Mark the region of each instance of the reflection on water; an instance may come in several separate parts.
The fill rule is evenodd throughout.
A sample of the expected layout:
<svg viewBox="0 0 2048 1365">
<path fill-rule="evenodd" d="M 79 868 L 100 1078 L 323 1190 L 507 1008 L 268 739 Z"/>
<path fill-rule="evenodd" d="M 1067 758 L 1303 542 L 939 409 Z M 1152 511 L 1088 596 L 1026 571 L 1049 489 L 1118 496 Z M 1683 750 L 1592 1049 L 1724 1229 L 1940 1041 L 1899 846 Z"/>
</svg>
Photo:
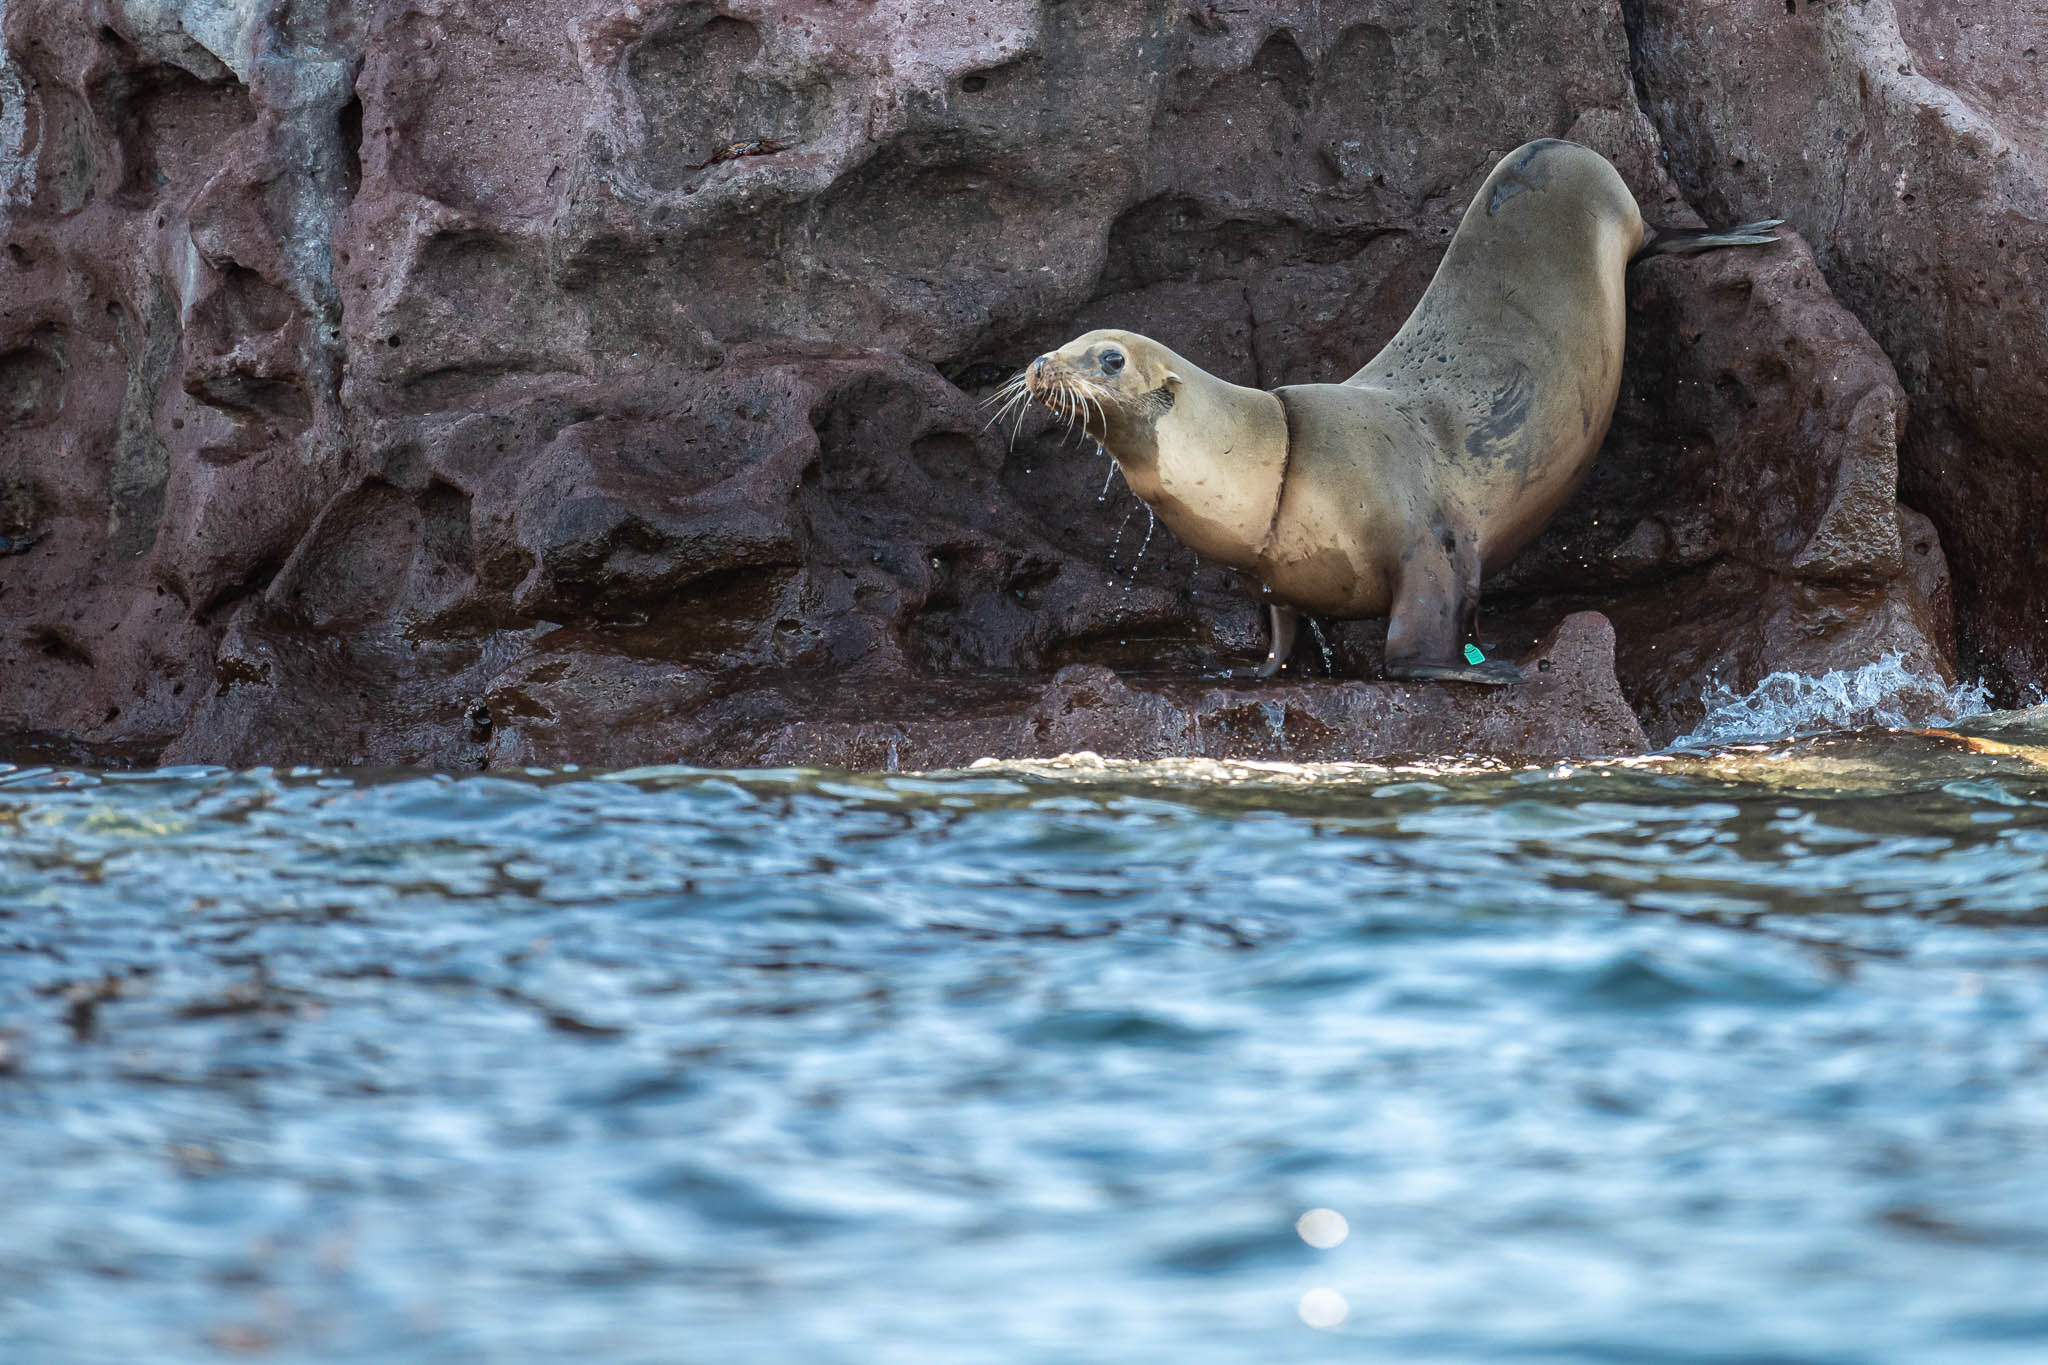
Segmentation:
<svg viewBox="0 0 2048 1365">
<path fill-rule="evenodd" d="M 2048 724 L 2026 718 L 1966 723 L 1969 734 L 1865 735 L 1529 771 L 1037 764 L 941 775 L 678 772 L 463 778 L 189 770 L 107 777 L 31 768 L 0 774 L 0 1331 L 6 1361 L 1010 1361 L 1173 1360 L 2039 1362 L 2048 1327 Z"/>
<path fill-rule="evenodd" d="M 1320 1250 L 1329 1250 L 1341 1244 L 1349 1234 L 1348 1220 L 1334 1210 L 1318 1208 L 1304 1213 L 1296 1222 L 1296 1230 L 1305 1242 Z"/>
<path fill-rule="evenodd" d="M 1350 1308 L 1348 1301 L 1337 1291 L 1324 1286 L 1308 1290 L 1303 1294 L 1298 1305 L 1298 1312 L 1303 1322 L 1313 1328 L 1328 1330 L 1342 1325 L 1349 1316 Z"/>
</svg>

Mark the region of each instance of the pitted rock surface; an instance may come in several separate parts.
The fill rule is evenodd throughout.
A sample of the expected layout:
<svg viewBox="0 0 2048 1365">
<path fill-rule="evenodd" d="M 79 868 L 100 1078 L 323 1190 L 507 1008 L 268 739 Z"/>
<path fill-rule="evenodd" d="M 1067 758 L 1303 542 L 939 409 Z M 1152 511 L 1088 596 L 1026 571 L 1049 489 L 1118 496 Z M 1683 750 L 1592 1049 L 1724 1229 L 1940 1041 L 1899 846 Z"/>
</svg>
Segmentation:
<svg viewBox="0 0 2048 1365">
<path fill-rule="evenodd" d="M 1811 243 L 1826 280 L 1896 364 L 1907 400 L 1901 452 L 1901 496 L 1931 518 L 1954 565 L 1956 606 L 1967 668 L 1984 672 L 2009 700 L 2030 697 L 2048 677 L 2048 551 L 2042 531 L 2048 509 L 2048 63 L 2048 8 L 2021 0 L 1862 0 L 1845 4 L 1703 6 L 1672 0 L 1626 0 L 1645 108 L 1665 139 L 1675 176 L 1702 210 L 1716 217 L 1765 209 L 1787 218 Z"/>
<path fill-rule="evenodd" d="M 1644 31 L 1645 6 L 1026 0 L 935 7 L 902 0 L 501 0 L 10 0 L 0 11 L 0 534 L 35 543 L 0 560 L 0 727 L 107 753 L 233 763 L 884 762 L 839 735 L 914 718 L 948 756 L 1029 730 L 1066 667 L 1113 671 L 1137 700 L 1103 714 L 1195 714 L 1181 692 L 1263 651 L 1260 609 L 1240 574 L 1196 560 L 1041 413 L 993 430 L 981 401 L 1036 352 L 1110 322 L 1155 335 L 1225 378 L 1268 386 L 1341 377 L 1374 352 L 1418 298 L 1470 194 L 1500 154 L 1538 135 L 1584 140 L 1617 163 L 1655 224 L 1696 224 L 1636 98 L 1626 17 Z M 1817 244 L 1654 263 L 1634 272 L 1629 373 L 1613 433 L 1582 496 L 1487 596 L 1488 640 L 1519 653 L 1580 610 L 1615 620 L 1619 687 L 1657 739 L 1686 724 L 1707 678 L 1738 686 L 1779 668 L 1850 667 L 1895 650 L 1944 675 L 1954 666 L 1948 580 L 1935 530 L 1896 502 L 1899 427 L 1912 443 L 1945 364 L 1896 351 L 1908 384 L 1829 290 L 1828 275 L 1888 344 L 1891 274 L 1836 272 L 1852 228 L 1805 221 L 1796 185 L 1781 206 Z M 1585 692 L 1406 688 L 1402 704 L 1446 743 L 1566 752 L 1605 684 L 1586 674 Z M 1348 753 L 1372 747 L 1370 706 L 1288 699 Z M 1750 191 L 1684 142 L 1682 183 L 1718 219 Z M 1374 626 L 1327 624 L 1338 676 L 1373 676 Z M 1972 648 L 1998 648 L 1994 592 L 1959 591 Z M 1290 688 L 1330 689 L 1307 642 Z"/>
</svg>

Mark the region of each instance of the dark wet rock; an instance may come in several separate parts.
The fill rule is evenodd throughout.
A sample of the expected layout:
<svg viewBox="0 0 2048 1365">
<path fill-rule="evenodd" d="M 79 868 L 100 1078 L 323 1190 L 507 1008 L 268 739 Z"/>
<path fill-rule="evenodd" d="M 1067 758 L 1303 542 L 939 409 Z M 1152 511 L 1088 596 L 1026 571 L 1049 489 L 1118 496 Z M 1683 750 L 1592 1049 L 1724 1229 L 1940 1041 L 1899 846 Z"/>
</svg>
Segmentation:
<svg viewBox="0 0 2048 1365">
<path fill-rule="evenodd" d="M 1081 707 L 1123 751 L 1161 744 L 1217 690 L 1201 678 L 1260 656 L 1264 625 L 1241 574 L 1197 561 L 1041 413 L 992 431 L 980 401 L 1036 351 L 1106 322 L 1152 332 L 1224 377 L 1266 385 L 1341 377 L 1389 337 L 1425 285 L 1471 191 L 1501 152 L 1541 134 L 1585 140 L 1619 165 L 1654 223 L 1696 224 L 1636 99 L 1622 11 L 1550 3 L 1469 14 L 1378 2 L 1328 9 L 1024 0 L 964 8 L 826 2 L 626 5 L 571 20 L 542 0 L 496 4 L 11 0 L 0 86 L 0 537 L 35 538 L 33 553 L 0 557 L 0 728 L 231 763 L 788 762 L 867 752 L 845 736 L 915 718 L 933 755 L 1035 734 L 1061 669 L 1110 670 L 1130 695 Z M 1580 610 L 1614 620 L 1621 687 L 1658 737 L 1683 724 L 1707 678 L 1739 686 L 1777 669 L 1852 667 L 1891 651 L 1943 676 L 1954 666 L 1945 560 L 1934 530 L 1896 502 L 1900 382 L 1825 280 L 1843 240 L 1800 221 L 1817 244 L 1650 263 L 1633 280 L 1630 368 L 1612 436 L 1582 497 L 1490 593 L 1484 638 L 1521 652 Z M 1345 737 L 1375 727 L 1462 748 L 1567 752 L 1607 694 L 1600 669 L 1566 670 L 1589 689 L 1331 688 L 1306 634 L 1289 711 Z M 1374 676 L 1374 624 L 1325 629 L 1340 675 Z M 1747 198 L 1704 181 L 1681 157 L 1688 192 L 1718 218 Z M 1897 351 L 1917 405 L 1927 366 Z"/>
<path fill-rule="evenodd" d="M 1952 605 L 1940 540 L 1924 517 L 1897 502 L 1898 434 L 1906 404 L 1891 365 L 1828 288 L 1803 240 L 1792 234 L 1775 249 L 1652 259 L 1632 271 L 1629 357 L 1612 435 L 1583 491 L 1491 591 L 1505 631 L 1534 605 L 1540 622 L 1568 603 L 1597 607 L 1613 616 L 1619 635 L 1619 665 L 1631 699 L 1654 738 L 1665 739 L 1698 719 L 1701 692 L 1714 681 L 1745 691 L 1772 671 L 1823 672 L 1897 654 L 1918 674 L 1951 678 Z"/>
<path fill-rule="evenodd" d="M 1526 681 L 1510 688 L 1326 680 L 1257 682 L 1120 674 L 1099 664 L 1069 664 L 1047 680 L 1016 678 L 898 689 L 878 698 L 820 685 L 749 689 L 670 711 L 644 701 L 631 735 L 600 735 L 567 703 L 607 685 L 643 700 L 663 695 L 663 679 L 618 669 L 553 693 L 563 678 L 533 685 L 509 716 L 491 757 L 497 766 L 558 762 L 573 754 L 618 763 L 652 752 L 672 762 L 778 766 L 819 765 L 905 770 L 962 767 L 986 756 L 1041 758 L 1086 751 L 1108 758 L 1202 757 L 1293 761 L 1366 761 L 1469 754 L 1538 760 L 1641 752 L 1645 738 L 1613 677 L 1614 631 L 1598 614 L 1571 615 L 1524 662 Z M 688 683 L 671 678 L 669 696 Z"/>
<path fill-rule="evenodd" d="M 1956 606 L 1967 661 L 2017 696 L 2048 679 L 2048 587 L 2040 529 L 2048 517 L 2048 106 L 2048 10 L 2012 0 L 1885 0 L 1881 3 L 1706 7 L 1666 0 L 1626 0 L 1646 108 L 1666 141 L 1675 175 L 1695 202 L 1713 216 L 1766 210 L 1786 217 L 1807 237 L 1832 288 L 1895 361 L 1907 398 L 1900 486 L 1906 500 L 1930 516 L 1956 569 Z"/>
</svg>

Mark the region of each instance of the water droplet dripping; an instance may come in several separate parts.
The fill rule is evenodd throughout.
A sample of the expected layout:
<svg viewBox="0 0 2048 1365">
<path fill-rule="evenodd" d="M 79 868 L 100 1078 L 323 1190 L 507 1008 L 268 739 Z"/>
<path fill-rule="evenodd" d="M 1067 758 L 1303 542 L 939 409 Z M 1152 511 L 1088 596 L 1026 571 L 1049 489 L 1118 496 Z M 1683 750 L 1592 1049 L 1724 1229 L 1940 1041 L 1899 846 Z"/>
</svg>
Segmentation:
<svg viewBox="0 0 2048 1365">
<path fill-rule="evenodd" d="M 1124 517 L 1120 522 L 1112 543 L 1109 559 L 1109 569 L 1111 576 L 1115 576 L 1117 555 L 1127 526 L 1136 509 L 1134 506 L 1127 511 Z"/>
<path fill-rule="evenodd" d="M 1308 617 L 1308 624 L 1321 653 L 1327 674 L 1334 677 L 1334 667 L 1332 654 L 1318 618 Z"/>
<path fill-rule="evenodd" d="M 1156 527 L 1156 517 L 1148 503 L 1145 507 L 1148 518 L 1148 523 L 1144 537 L 1125 578 L 1122 597 L 1127 599 L 1137 573 Z"/>
</svg>

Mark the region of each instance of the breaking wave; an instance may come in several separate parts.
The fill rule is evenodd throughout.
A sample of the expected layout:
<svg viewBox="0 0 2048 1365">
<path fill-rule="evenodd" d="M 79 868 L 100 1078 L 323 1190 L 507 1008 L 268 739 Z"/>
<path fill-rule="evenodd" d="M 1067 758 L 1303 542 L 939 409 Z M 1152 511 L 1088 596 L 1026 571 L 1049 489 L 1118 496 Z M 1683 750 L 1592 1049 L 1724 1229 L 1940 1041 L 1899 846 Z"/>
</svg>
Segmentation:
<svg viewBox="0 0 2048 1365">
<path fill-rule="evenodd" d="M 1890 654 L 1854 670 L 1835 670 L 1816 677 L 1792 672 L 1773 672 L 1745 695 L 1717 681 L 1701 695 L 1707 713 L 1692 731 L 1672 741 L 1672 749 L 1700 749 L 1735 743 L 1770 741 L 1831 730 L 1878 727 L 1903 729 L 1942 725 L 1991 709 L 1988 689 L 1983 682 L 1946 684 L 1941 679 L 1909 671 L 1899 654 Z"/>
</svg>

